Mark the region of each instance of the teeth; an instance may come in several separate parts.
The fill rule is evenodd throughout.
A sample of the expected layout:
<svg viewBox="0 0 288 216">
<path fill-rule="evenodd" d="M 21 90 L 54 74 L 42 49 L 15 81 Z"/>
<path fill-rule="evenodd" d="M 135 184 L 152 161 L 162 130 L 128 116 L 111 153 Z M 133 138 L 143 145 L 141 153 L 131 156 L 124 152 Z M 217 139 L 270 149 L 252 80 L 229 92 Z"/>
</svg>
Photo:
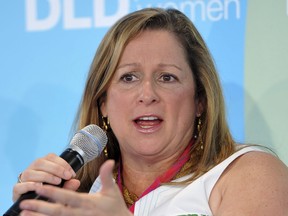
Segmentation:
<svg viewBox="0 0 288 216">
<path fill-rule="evenodd" d="M 152 126 L 139 126 L 143 129 L 148 129 L 152 128 Z"/>
<path fill-rule="evenodd" d="M 151 120 L 149 121 L 153 120 L 157 120 L 159 118 L 155 117 L 142 117 L 138 119 L 141 120 Z"/>
</svg>

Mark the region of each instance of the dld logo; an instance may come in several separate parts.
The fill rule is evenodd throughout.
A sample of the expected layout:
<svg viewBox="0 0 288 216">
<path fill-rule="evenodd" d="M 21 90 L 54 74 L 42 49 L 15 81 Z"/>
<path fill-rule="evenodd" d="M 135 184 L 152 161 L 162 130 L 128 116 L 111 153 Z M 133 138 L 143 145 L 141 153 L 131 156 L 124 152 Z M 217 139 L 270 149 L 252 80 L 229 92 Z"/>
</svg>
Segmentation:
<svg viewBox="0 0 288 216">
<path fill-rule="evenodd" d="M 46 0 L 44 6 L 48 9 L 44 11 L 46 12 L 40 16 L 40 10 L 41 6 L 40 1 L 43 5 L 43 1 L 35 0 L 26 0 L 26 31 L 43 31 L 48 30 L 53 28 L 62 21 L 64 29 L 76 29 L 98 27 L 109 27 L 117 20 L 121 17 L 129 12 L 129 0 L 117 0 L 118 6 L 116 11 L 112 14 L 106 15 L 106 8 L 105 1 L 108 5 L 108 1 L 102 0 L 98 0 L 90 1 L 94 3 L 91 7 L 93 11 L 93 17 L 76 17 L 75 12 L 75 0 Z M 83 3 L 82 1 L 79 2 Z"/>
</svg>

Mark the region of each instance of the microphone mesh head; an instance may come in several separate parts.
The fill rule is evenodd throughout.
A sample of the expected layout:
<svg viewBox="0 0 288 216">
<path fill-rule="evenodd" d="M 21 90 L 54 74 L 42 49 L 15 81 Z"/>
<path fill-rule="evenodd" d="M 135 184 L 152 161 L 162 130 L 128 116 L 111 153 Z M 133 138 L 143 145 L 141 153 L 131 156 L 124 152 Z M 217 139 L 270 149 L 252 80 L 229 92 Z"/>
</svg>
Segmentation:
<svg viewBox="0 0 288 216">
<path fill-rule="evenodd" d="M 69 147 L 74 150 L 76 151 L 83 157 L 84 163 L 86 163 L 90 161 L 99 156 L 106 145 L 108 139 L 105 133 L 99 126 L 91 124 L 78 131 L 74 136 L 71 141 Z"/>
</svg>

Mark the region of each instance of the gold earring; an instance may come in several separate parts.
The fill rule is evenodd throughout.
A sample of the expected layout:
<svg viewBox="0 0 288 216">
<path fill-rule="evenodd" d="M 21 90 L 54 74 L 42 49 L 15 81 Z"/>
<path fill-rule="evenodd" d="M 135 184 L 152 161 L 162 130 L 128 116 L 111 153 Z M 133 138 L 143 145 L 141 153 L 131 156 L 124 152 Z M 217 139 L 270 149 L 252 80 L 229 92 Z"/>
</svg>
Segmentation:
<svg viewBox="0 0 288 216">
<path fill-rule="evenodd" d="M 107 134 L 108 129 L 109 131 L 110 125 L 109 118 L 107 117 L 102 116 L 102 128 Z M 108 153 L 107 146 L 106 146 L 103 151 L 106 158 L 108 158 L 109 154 Z"/>
<path fill-rule="evenodd" d="M 110 127 L 110 123 L 108 117 L 106 117 L 102 116 L 102 121 L 103 125 L 102 129 L 105 130 L 106 133 Z"/>
<path fill-rule="evenodd" d="M 194 138 L 197 139 L 198 137 L 200 145 L 197 149 L 198 150 L 202 150 L 204 149 L 202 136 L 201 131 L 202 127 L 202 123 L 201 116 L 199 116 L 197 126 L 197 134 L 194 135 Z"/>
<path fill-rule="evenodd" d="M 107 159 L 109 155 L 108 152 L 107 147 L 105 147 L 104 150 L 104 154 Z"/>
</svg>

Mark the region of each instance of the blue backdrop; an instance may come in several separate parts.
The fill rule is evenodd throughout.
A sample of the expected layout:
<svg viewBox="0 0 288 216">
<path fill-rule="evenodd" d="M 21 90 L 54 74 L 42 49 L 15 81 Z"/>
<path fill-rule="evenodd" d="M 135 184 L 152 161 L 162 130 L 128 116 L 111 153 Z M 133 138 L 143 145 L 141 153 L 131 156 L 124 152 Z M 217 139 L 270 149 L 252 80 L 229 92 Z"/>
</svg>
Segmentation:
<svg viewBox="0 0 288 216">
<path fill-rule="evenodd" d="M 220 75 L 223 86 L 227 104 L 228 121 L 235 139 L 240 142 L 244 142 L 244 95 L 243 91 L 244 69 L 244 53 L 246 10 L 246 0 L 184 0 L 180 1 L 128 0 L 32 0 L 21 1 L 12 0 L 0 2 L 0 25 L 1 29 L 0 40 L 0 144 L 1 171 L 0 190 L 0 213 L 4 212 L 12 203 L 12 188 L 16 181 L 19 173 L 26 168 L 36 158 L 51 152 L 58 154 L 63 150 L 68 143 L 71 136 L 70 131 L 82 93 L 87 73 L 94 54 L 99 42 L 107 30 L 109 26 L 122 16 L 132 11 L 145 7 L 154 6 L 167 8 L 173 7 L 185 12 L 187 16 L 191 18 L 207 42 L 215 59 Z"/>
</svg>

